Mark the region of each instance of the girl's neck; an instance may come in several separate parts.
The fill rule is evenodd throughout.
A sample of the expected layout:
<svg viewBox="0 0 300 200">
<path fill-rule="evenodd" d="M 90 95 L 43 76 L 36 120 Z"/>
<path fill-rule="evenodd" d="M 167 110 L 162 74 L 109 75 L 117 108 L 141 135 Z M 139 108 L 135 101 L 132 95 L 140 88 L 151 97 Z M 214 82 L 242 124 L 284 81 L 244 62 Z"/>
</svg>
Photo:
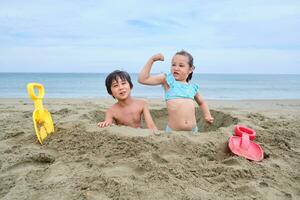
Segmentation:
<svg viewBox="0 0 300 200">
<path fill-rule="evenodd" d="M 175 78 L 176 81 L 181 83 L 183 84 L 187 84 L 189 83 L 185 80 L 176 80 Z"/>
</svg>

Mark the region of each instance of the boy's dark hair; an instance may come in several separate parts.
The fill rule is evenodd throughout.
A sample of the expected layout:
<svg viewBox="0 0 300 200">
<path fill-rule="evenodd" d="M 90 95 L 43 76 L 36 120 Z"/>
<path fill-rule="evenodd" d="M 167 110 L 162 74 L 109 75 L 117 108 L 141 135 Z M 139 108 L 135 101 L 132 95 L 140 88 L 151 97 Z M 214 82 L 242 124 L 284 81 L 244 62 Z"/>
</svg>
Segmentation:
<svg viewBox="0 0 300 200">
<path fill-rule="evenodd" d="M 132 84 L 130 76 L 127 72 L 118 70 L 116 70 L 112 72 L 106 77 L 105 83 L 107 91 L 110 95 L 112 95 L 111 86 L 113 81 L 117 81 L 118 76 L 121 80 L 126 80 L 130 85 L 131 90 L 133 88 L 133 84 Z"/>
<path fill-rule="evenodd" d="M 193 56 L 191 54 L 184 50 L 182 50 L 178 52 L 177 51 L 175 55 L 180 55 L 188 57 L 188 63 L 191 68 L 195 69 L 195 66 L 193 64 Z M 193 72 L 191 72 L 188 76 L 186 80 L 188 83 L 192 78 Z"/>
</svg>

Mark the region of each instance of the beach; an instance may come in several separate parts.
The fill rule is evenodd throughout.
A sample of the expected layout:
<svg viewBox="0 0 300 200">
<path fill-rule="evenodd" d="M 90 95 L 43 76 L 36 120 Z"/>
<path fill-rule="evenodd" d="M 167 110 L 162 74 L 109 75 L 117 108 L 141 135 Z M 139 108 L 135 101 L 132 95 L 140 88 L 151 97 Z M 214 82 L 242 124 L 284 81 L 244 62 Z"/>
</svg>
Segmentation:
<svg viewBox="0 0 300 200">
<path fill-rule="evenodd" d="M 104 119 L 105 111 L 114 101 L 110 98 L 80 99 L 44 99 L 44 106 L 51 113 L 56 131 L 46 139 L 42 146 L 38 142 L 33 128 L 32 113 L 35 107 L 30 99 L 10 99 L 0 98 L 0 199 L 102 199 L 106 200 L 125 199 L 173 199 L 300 199 L 300 193 L 300 100 L 211 100 L 207 101 L 215 121 L 211 126 L 205 123 L 199 110 L 197 110 L 197 121 L 200 131 L 197 135 L 187 132 L 175 132 L 168 134 L 163 131 L 166 125 L 167 115 L 164 101 L 160 99 L 147 99 L 154 121 L 160 130 L 158 135 L 147 129 L 137 129 L 116 125 L 101 129 L 96 126 L 97 122 Z M 257 135 L 254 141 L 261 146 L 264 151 L 264 159 L 260 162 L 250 161 L 232 154 L 228 148 L 228 139 L 233 133 L 235 124 L 242 124 L 255 130 Z"/>
</svg>

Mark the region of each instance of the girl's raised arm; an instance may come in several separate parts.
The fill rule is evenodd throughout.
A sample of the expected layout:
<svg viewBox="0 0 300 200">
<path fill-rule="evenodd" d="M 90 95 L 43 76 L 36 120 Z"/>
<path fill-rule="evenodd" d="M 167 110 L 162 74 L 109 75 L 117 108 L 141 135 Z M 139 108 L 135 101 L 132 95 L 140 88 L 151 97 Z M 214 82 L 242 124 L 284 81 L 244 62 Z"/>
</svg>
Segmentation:
<svg viewBox="0 0 300 200">
<path fill-rule="evenodd" d="M 164 83 L 165 79 L 165 75 L 163 74 L 161 74 L 150 76 L 150 71 L 154 62 L 157 61 L 164 61 L 164 56 L 161 54 L 155 54 L 150 58 L 144 66 L 140 73 L 139 72 L 138 82 L 142 84 L 149 85 L 158 85 Z"/>
</svg>

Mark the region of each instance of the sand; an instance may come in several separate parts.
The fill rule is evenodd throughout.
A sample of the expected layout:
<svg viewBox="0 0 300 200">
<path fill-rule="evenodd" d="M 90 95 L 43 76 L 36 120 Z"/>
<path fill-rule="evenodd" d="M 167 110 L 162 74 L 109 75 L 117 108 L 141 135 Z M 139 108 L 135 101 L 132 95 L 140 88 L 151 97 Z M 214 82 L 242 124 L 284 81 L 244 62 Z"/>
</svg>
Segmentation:
<svg viewBox="0 0 300 200">
<path fill-rule="evenodd" d="M 33 102 L 28 99 L 0 99 L 0 199 L 120 199 L 271 199 L 300 199 L 300 100 L 207 101 L 216 120 L 214 124 L 210 126 L 204 123 L 201 114 L 197 112 L 198 125 L 202 132 L 197 135 L 187 132 L 175 132 L 170 135 L 161 130 L 159 135 L 154 135 L 150 130 L 116 126 L 100 129 L 95 124 L 104 117 L 105 108 L 114 102 L 110 99 L 47 99 L 44 103 L 45 107 L 51 112 L 55 127 L 55 133 L 45 140 L 43 146 L 38 143 L 34 132 L 32 118 Z M 243 124 L 256 130 L 257 134 L 255 142 L 261 145 L 265 153 L 265 159 L 260 162 L 250 161 L 244 158 L 233 155 L 227 147 L 228 138 L 232 135 L 234 124 Z M 160 129 L 164 129 L 166 120 L 165 103 L 161 100 L 148 100 L 155 121 Z"/>
</svg>

